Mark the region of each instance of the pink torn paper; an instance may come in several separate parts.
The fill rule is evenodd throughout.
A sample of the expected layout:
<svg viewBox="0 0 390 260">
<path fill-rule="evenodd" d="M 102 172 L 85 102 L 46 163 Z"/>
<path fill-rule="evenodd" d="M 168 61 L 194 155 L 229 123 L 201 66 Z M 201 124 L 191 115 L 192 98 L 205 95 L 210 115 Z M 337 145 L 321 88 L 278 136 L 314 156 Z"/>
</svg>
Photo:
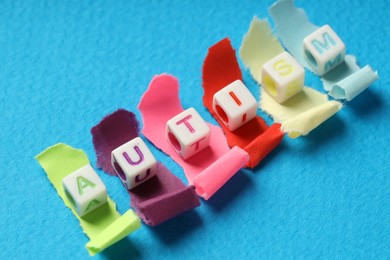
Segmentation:
<svg viewBox="0 0 390 260">
<path fill-rule="evenodd" d="M 157 175 L 139 186 L 129 191 L 131 201 L 131 205 L 144 222 L 149 225 L 154 226 L 158 225 L 182 213 L 200 205 L 199 199 L 193 186 L 187 186 L 178 178 L 169 171 L 163 164 L 159 163 Z M 111 152 L 121 145 L 139 136 L 139 124 L 134 114 L 124 109 L 120 109 L 103 118 L 102 121 L 91 129 L 95 151 L 97 156 L 97 166 L 103 169 L 107 173 L 111 175 L 116 175 L 111 163 Z"/>
<path fill-rule="evenodd" d="M 168 142 L 165 137 L 166 122 L 170 119 L 183 111 L 179 98 L 179 84 L 177 79 L 171 75 L 163 74 L 154 77 L 151 82 L 148 89 L 140 100 L 139 107 L 142 115 L 144 127 L 142 133 L 157 147 L 170 156 L 182 167 L 190 184 L 194 185 L 196 190 L 197 194 L 207 200 L 218 190 L 237 172 L 246 165 L 249 158 L 248 153 L 238 147 L 229 150 L 226 139 L 220 127 L 209 124 L 211 135 L 210 146 L 185 161 L 179 156 Z"/>
</svg>

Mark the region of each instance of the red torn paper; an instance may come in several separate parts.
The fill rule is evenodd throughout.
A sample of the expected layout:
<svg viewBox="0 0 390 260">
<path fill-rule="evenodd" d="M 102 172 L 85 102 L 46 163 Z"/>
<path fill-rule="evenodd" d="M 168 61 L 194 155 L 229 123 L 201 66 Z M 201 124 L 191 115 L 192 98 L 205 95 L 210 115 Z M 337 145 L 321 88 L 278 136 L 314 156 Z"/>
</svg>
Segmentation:
<svg viewBox="0 0 390 260">
<path fill-rule="evenodd" d="M 245 150 L 250 156 L 247 166 L 252 168 L 259 164 L 262 159 L 266 156 L 280 143 L 284 136 L 281 130 L 281 125 L 276 123 L 268 127 L 264 120 L 258 116 L 241 127 L 234 131 L 230 131 L 219 119 L 216 113 L 213 111 L 212 104 L 214 94 L 237 79 L 242 80 L 242 76 L 234 50 L 228 38 L 225 38 L 210 48 L 203 65 L 203 83 L 204 93 L 203 100 L 204 104 L 221 126 L 227 138 L 228 145 L 231 147 L 237 146 Z"/>
<path fill-rule="evenodd" d="M 142 133 L 157 147 L 173 158 L 184 170 L 186 176 L 190 184 L 194 185 L 198 194 L 207 200 L 233 176 L 238 171 L 247 164 L 248 155 L 245 151 L 237 147 L 230 150 L 226 142 L 226 138 L 219 127 L 209 124 L 211 135 L 209 147 L 208 147 L 187 160 L 183 160 L 174 150 L 165 137 L 166 122 L 170 119 L 183 111 L 179 98 L 179 84 L 177 79 L 171 75 L 163 74 L 153 78 L 148 89 L 144 94 L 138 106 L 142 114 L 144 127 Z M 225 163 L 229 160 L 229 164 Z"/>
<path fill-rule="evenodd" d="M 128 191 L 131 198 L 131 205 L 144 222 L 149 225 L 155 226 L 184 212 L 200 205 L 199 199 L 196 194 L 193 186 L 187 186 L 178 178 L 174 175 L 163 165 L 159 162 L 157 175 L 134 189 Z M 111 152 L 121 145 L 139 136 L 139 124 L 134 114 L 124 109 L 120 109 L 115 112 L 103 118 L 102 121 L 91 129 L 95 151 L 97 156 L 97 166 L 103 168 L 104 171 L 111 175 L 116 175 L 111 163 Z"/>
</svg>

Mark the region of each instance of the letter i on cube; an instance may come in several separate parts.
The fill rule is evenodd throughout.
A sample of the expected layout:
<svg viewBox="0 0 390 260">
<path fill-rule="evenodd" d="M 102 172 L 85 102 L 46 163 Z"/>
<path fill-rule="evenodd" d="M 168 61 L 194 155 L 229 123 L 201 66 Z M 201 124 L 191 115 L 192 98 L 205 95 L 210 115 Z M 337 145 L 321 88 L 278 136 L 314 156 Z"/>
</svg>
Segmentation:
<svg viewBox="0 0 390 260">
<path fill-rule="evenodd" d="M 325 25 L 314 32 L 308 36 L 303 40 L 304 50 L 305 57 L 308 61 L 317 74 L 323 75 L 344 61 L 346 49 L 345 45 L 336 33 L 332 29 L 329 25 Z"/>
<path fill-rule="evenodd" d="M 263 65 L 262 70 L 262 87 L 273 99 L 279 103 L 283 103 L 285 101 L 289 99 L 301 91 L 303 87 L 304 83 L 305 71 L 303 67 L 287 52 L 283 52 L 272 59 Z"/>
<path fill-rule="evenodd" d="M 257 104 L 256 100 L 241 80 L 236 80 L 214 94 L 213 99 L 213 110 L 218 116 L 226 127 L 231 131 L 235 130 L 249 121 L 255 117 L 256 117 L 257 108 Z"/>
<path fill-rule="evenodd" d="M 157 171 L 157 161 L 142 139 L 139 137 L 137 137 L 119 147 L 112 151 L 111 156 L 111 162 L 114 169 L 117 174 L 126 188 L 129 190 L 141 184 L 156 175 Z"/>
<path fill-rule="evenodd" d="M 88 164 L 65 177 L 62 181 L 63 188 L 69 200 L 73 206 L 80 217 L 84 216 L 90 212 L 101 206 L 107 202 L 107 192 L 106 188 L 104 184 L 91 166 Z"/>
<path fill-rule="evenodd" d="M 166 136 L 169 142 L 177 153 L 184 159 L 187 159 L 196 154 L 204 149 L 209 146 L 210 140 L 210 129 L 207 124 L 194 108 L 189 108 L 167 121 L 166 128 Z"/>
</svg>

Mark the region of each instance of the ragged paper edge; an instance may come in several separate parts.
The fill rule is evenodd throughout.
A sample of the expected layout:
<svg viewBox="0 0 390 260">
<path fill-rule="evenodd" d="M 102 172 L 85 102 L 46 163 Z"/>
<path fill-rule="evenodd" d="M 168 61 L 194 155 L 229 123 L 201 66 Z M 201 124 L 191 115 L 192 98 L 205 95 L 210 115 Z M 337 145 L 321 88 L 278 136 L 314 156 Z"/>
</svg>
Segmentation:
<svg viewBox="0 0 390 260">
<path fill-rule="evenodd" d="M 271 115 L 275 121 L 282 124 L 281 130 L 290 137 L 295 138 L 302 135 L 306 135 L 324 121 L 338 111 L 342 107 L 339 102 L 328 101 L 327 96 L 313 89 L 305 87 L 300 94 L 281 104 L 276 102 L 261 88 L 260 106 L 262 110 Z M 282 52 L 283 48 L 277 39 L 273 34 L 267 21 L 259 19 L 255 17 L 252 21 L 248 32 L 243 39 L 240 51 L 240 55 L 245 65 L 249 67 L 252 75 L 257 83 L 261 86 L 261 68 L 266 62 Z M 307 30 L 314 30 L 314 28 L 310 28 Z"/>
<path fill-rule="evenodd" d="M 210 167 L 220 158 L 230 151 L 227 144 L 225 136 L 219 127 L 209 124 L 211 132 L 211 137 L 209 146 L 197 154 L 187 160 L 183 160 L 174 150 L 165 138 L 165 131 L 166 123 L 169 119 L 183 111 L 179 97 L 179 84 L 176 78 L 167 74 L 162 74 L 153 78 L 148 88 L 141 99 L 138 107 L 142 115 L 144 128 L 142 129 L 142 133 L 158 148 L 168 155 L 182 167 L 191 186 L 196 178 Z M 243 158 L 233 158 L 232 163 L 243 164 L 247 163 Z M 230 172 L 229 165 L 223 165 L 224 167 L 220 167 L 218 171 L 226 171 Z M 213 190 L 207 191 L 203 191 L 200 196 L 204 194 L 215 194 Z M 207 182 L 214 182 L 215 178 L 209 178 Z"/>
<path fill-rule="evenodd" d="M 204 90 L 203 101 L 204 106 L 205 106 L 217 121 L 219 118 L 212 108 L 212 97 L 215 93 L 234 81 L 237 80 L 243 80 L 241 71 L 236 57 L 235 50 L 232 45 L 229 38 L 224 38 L 209 48 L 202 67 L 202 86 Z M 232 147 L 235 145 L 230 144 L 228 139 L 228 144 Z M 219 123 L 222 128 L 224 124 Z"/>
<path fill-rule="evenodd" d="M 272 151 L 280 144 L 284 137 L 284 133 L 281 129 L 281 124 L 277 123 L 274 123 L 262 134 L 258 136 L 251 142 L 245 146 L 245 150 L 250 156 L 247 165 L 250 168 L 254 168 Z"/>
<path fill-rule="evenodd" d="M 218 159 L 217 161 L 202 172 L 194 179 L 193 184 L 195 187 L 198 194 L 206 200 L 207 200 L 216 192 L 232 177 L 241 169 L 245 166 L 249 159 L 248 153 L 236 146 L 227 153 Z M 229 167 L 226 171 L 222 171 L 219 169 L 226 167 L 227 164 Z M 208 181 L 213 178 L 212 182 Z"/>
<path fill-rule="evenodd" d="M 377 80 L 379 79 L 377 71 L 374 72 L 371 67 L 367 65 L 335 84 L 331 85 L 330 89 L 328 94 L 336 99 L 344 99 L 350 101 L 361 93 Z"/>
<path fill-rule="evenodd" d="M 147 225 L 153 226 L 157 226 L 179 215 L 196 207 L 200 206 L 199 198 L 195 190 L 194 186 L 190 185 L 189 186 L 185 186 L 181 189 L 159 197 L 156 201 L 151 202 L 150 200 L 146 200 L 142 202 L 131 201 L 131 205 L 135 208 L 137 213 L 143 220 Z M 160 211 L 161 214 L 152 213 L 153 211 Z M 179 203 L 181 206 L 178 207 Z"/>
<path fill-rule="evenodd" d="M 303 46 L 303 39 L 314 31 L 319 28 L 310 22 L 304 10 L 296 7 L 293 0 L 279 0 L 269 8 L 269 12 L 275 23 L 277 34 L 281 39 L 284 45 L 289 51 L 301 64 L 312 72 L 316 73 L 304 57 Z M 351 55 L 346 55 L 345 61 L 321 77 L 325 90 L 329 91 L 329 95 L 336 99 L 344 99 L 349 101 L 362 92 L 378 79 L 378 73 L 373 71 L 368 65 L 362 69 L 357 65 L 356 58 Z"/>
<path fill-rule="evenodd" d="M 93 249 L 87 248 L 90 254 L 93 255 L 100 252 L 128 235 L 136 229 L 128 227 L 135 221 L 135 218 L 128 219 L 128 218 L 121 219 L 120 215 L 116 210 L 116 205 L 108 195 L 106 204 L 91 212 L 82 218 L 80 218 L 68 199 L 62 187 L 62 179 L 73 172 L 89 163 L 87 156 L 82 150 L 76 149 L 63 143 L 59 143 L 46 149 L 41 153 L 35 157 L 45 171 L 50 181 L 65 204 L 72 212 L 79 221 L 84 233 L 91 239 L 87 245 L 92 242 Z M 102 237 L 101 234 L 108 234 L 112 235 Z"/>
<path fill-rule="evenodd" d="M 337 101 L 330 101 L 327 99 L 327 95 L 310 88 L 304 87 L 303 91 L 287 102 L 282 104 L 277 103 L 265 90 L 261 90 L 260 108 L 272 116 L 275 121 L 282 123 L 282 131 L 288 134 L 289 138 L 296 138 L 302 135 L 306 135 L 336 113 L 342 108 L 342 104 Z"/>
<path fill-rule="evenodd" d="M 215 93 L 235 80 L 242 79 L 241 71 L 238 64 L 234 48 L 232 46 L 229 39 L 225 38 L 209 48 L 208 52 L 203 65 L 202 75 L 204 92 L 203 101 L 204 105 L 218 122 L 222 128 L 225 134 L 230 147 L 238 146 L 246 151 L 249 155 L 248 167 L 253 168 L 259 164 L 263 159 L 267 155 L 280 143 L 284 135 L 280 129 L 280 124 L 268 126 L 262 118 L 258 116 L 239 128 L 232 132 L 226 127 L 213 110 L 212 105 L 212 100 Z"/>
<path fill-rule="evenodd" d="M 261 20 L 256 17 L 254 17 L 251 23 L 248 31 L 244 37 L 239 52 L 241 59 L 246 67 L 250 70 L 252 76 L 260 85 L 262 78 L 262 66 L 267 62 L 279 54 L 285 51 L 279 42 L 276 37 L 273 36 L 271 29 L 267 20 Z"/>
<path fill-rule="evenodd" d="M 111 175 L 117 176 L 111 164 L 111 151 L 131 140 L 139 136 L 139 123 L 136 118 L 135 114 L 124 109 L 118 109 L 118 110 L 105 116 L 96 126 L 92 127 L 91 132 L 93 139 L 94 148 L 98 159 L 98 165 L 102 166 L 105 172 Z M 141 208 L 145 203 L 148 204 L 148 209 L 159 208 L 159 200 L 153 200 L 152 206 L 151 203 L 152 199 L 145 199 L 135 195 L 135 193 L 130 190 L 129 192 L 132 206 L 136 211 L 145 223 L 149 225 L 155 226 L 185 211 L 193 208 L 199 206 L 199 201 L 197 196 L 195 200 L 189 201 L 181 208 L 175 208 L 170 211 L 167 208 L 164 213 L 167 218 L 161 219 L 162 218 L 155 219 L 154 216 L 148 215 L 147 211 L 143 212 Z M 166 201 L 173 197 L 178 197 L 177 193 L 186 188 L 186 185 L 178 178 L 174 175 L 163 165 L 159 162 L 158 169 L 157 178 L 164 178 L 164 180 L 170 179 L 169 183 L 172 183 L 173 178 L 178 184 L 171 190 L 163 194 L 159 194 L 157 199 L 164 198 Z M 145 190 L 147 183 L 143 183 L 136 188 Z M 165 185 L 166 181 L 160 181 L 158 185 Z M 137 203 L 134 203 L 134 197 L 137 196 Z"/>
<path fill-rule="evenodd" d="M 117 176 L 111 164 L 111 152 L 118 147 L 131 140 L 139 136 L 139 124 L 134 113 L 121 108 L 114 112 L 103 117 L 103 119 L 96 125 L 91 128 L 92 141 L 97 159 L 97 167 L 102 168 L 105 173 L 113 176 Z"/>
<path fill-rule="evenodd" d="M 145 224 L 152 226 L 156 226 L 185 212 L 199 206 L 200 202 L 193 186 L 187 186 L 167 168 L 162 163 L 158 163 L 158 174 L 146 182 L 129 191 L 131 199 L 131 206 L 136 210 L 137 214 L 141 217 Z M 155 195 L 157 190 L 165 190 L 157 196 Z M 144 193 L 149 192 L 148 195 Z"/>
<path fill-rule="evenodd" d="M 341 103 L 336 101 L 330 101 L 325 103 L 311 109 L 290 120 L 287 121 L 282 124 L 282 131 L 287 132 L 290 138 L 296 138 L 302 135 L 306 135 L 340 110 L 342 107 Z"/>
<path fill-rule="evenodd" d="M 94 255 L 100 252 L 111 245 L 114 244 L 124 238 L 129 234 L 133 232 L 141 227 L 141 223 L 140 219 L 134 211 L 130 209 L 118 219 L 109 226 L 97 236 L 91 239 L 86 245 L 87 250 L 88 250 L 90 255 Z"/>
</svg>

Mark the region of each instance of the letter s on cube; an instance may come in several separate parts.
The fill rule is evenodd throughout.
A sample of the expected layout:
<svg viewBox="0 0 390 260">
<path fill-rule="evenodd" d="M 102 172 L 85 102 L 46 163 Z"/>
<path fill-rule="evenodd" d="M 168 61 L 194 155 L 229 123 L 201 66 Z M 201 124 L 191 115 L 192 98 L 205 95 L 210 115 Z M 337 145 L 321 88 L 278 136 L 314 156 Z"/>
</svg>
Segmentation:
<svg viewBox="0 0 390 260">
<path fill-rule="evenodd" d="M 174 149 L 183 159 L 187 159 L 196 154 L 204 149 L 209 146 L 210 140 L 210 129 L 208 125 L 194 108 L 189 108 L 167 121 L 166 126 L 166 137 L 168 141 Z"/>
<path fill-rule="evenodd" d="M 146 181 L 156 175 L 157 171 L 157 161 L 142 139 L 139 137 L 137 137 L 124 144 L 112 151 L 111 156 L 111 162 L 114 169 L 124 185 L 128 190 L 132 189 Z"/>
<path fill-rule="evenodd" d="M 256 100 L 241 80 L 236 80 L 214 94 L 213 99 L 213 110 L 218 116 L 226 127 L 231 131 L 235 130 L 249 121 L 255 117 L 256 117 L 257 108 L 257 104 Z"/>
<path fill-rule="evenodd" d="M 325 25 L 306 37 L 303 41 L 304 49 L 304 55 L 307 60 L 316 73 L 320 75 L 324 75 L 331 70 L 344 61 L 346 50 L 345 44 L 333 30 L 329 25 Z"/>
<path fill-rule="evenodd" d="M 100 178 L 93 169 L 90 164 L 89 164 L 79 169 L 65 177 L 62 181 L 63 188 L 67 197 L 76 211 L 81 218 L 90 212 L 103 205 L 107 202 L 107 192 L 106 188 L 104 184 Z"/>
<path fill-rule="evenodd" d="M 262 79 L 261 84 L 264 89 L 273 99 L 279 103 L 283 103 L 285 101 L 289 99 L 301 91 L 303 87 L 304 83 L 305 71 L 303 67 L 287 52 L 283 52 L 270 60 L 262 66 Z"/>
</svg>

